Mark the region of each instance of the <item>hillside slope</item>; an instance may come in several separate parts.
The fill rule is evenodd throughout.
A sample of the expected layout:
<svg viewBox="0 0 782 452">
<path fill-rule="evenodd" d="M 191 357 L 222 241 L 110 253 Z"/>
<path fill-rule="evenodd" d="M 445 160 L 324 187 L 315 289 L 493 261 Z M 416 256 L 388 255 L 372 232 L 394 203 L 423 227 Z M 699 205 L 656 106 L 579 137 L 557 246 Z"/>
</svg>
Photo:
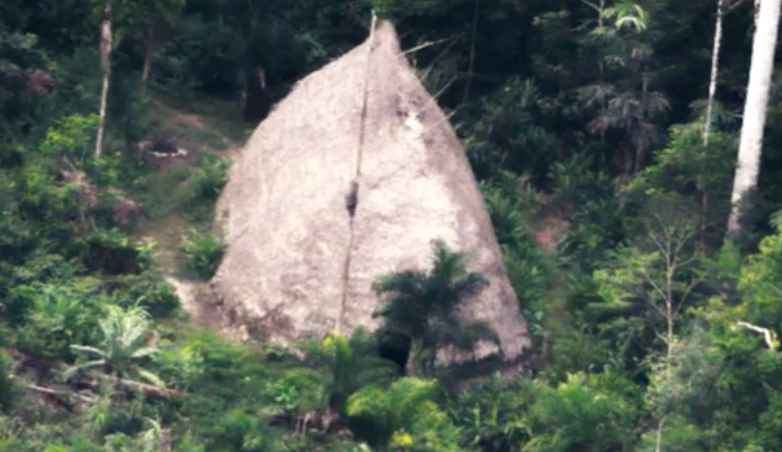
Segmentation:
<svg viewBox="0 0 782 452">
<path fill-rule="evenodd" d="M 200 324 L 220 331 L 220 316 L 203 297 L 207 283 L 187 269 L 186 258 L 181 248 L 189 233 L 208 234 L 212 231 L 214 203 L 202 200 L 194 205 L 190 198 L 204 168 L 232 157 L 240 148 L 251 131 L 238 117 L 234 118 L 230 113 L 236 107 L 224 101 L 212 100 L 201 100 L 197 103 L 188 103 L 158 96 L 154 103 L 154 112 L 160 121 L 159 135 L 174 140 L 180 149 L 187 151 L 186 155 L 161 158 L 145 156 L 158 168 L 146 182 L 147 189 L 138 195 L 145 207 L 147 215 L 140 222 L 135 232 L 136 238 L 154 241 L 157 245 L 156 256 L 167 281 L 176 291 L 184 311 Z"/>
</svg>

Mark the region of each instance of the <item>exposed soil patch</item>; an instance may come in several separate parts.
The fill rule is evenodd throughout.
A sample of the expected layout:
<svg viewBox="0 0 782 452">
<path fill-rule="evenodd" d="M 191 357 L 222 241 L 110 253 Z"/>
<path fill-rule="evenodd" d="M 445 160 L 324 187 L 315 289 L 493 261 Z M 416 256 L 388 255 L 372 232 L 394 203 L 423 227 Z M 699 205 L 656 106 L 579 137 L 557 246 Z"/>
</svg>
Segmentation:
<svg viewBox="0 0 782 452">
<path fill-rule="evenodd" d="M 535 232 L 534 235 L 539 245 L 548 251 L 555 251 L 564 232 L 563 222 L 564 220 L 558 215 L 554 213 L 550 213 L 544 215 L 537 223 L 534 228 Z"/>
<path fill-rule="evenodd" d="M 178 147 L 187 151 L 186 156 L 164 157 L 145 156 L 156 164 L 157 170 L 150 178 L 147 196 L 154 199 L 156 206 L 156 214 L 141 222 L 137 230 L 137 237 L 143 240 L 152 240 L 158 244 L 156 256 L 167 281 L 176 291 L 183 310 L 202 326 L 218 331 L 225 331 L 224 315 L 208 296 L 208 282 L 190 279 L 182 274 L 186 258 L 179 249 L 190 228 L 205 231 L 211 229 L 211 224 L 198 223 L 189 216 L 187 209 L 182 209 L 177 198 L 178 192 L 187 192 L 187 175 L 195 170 L 202 154 L 209 153 L 218 154 L 229 158 L 238 152 L 241 145 L 225 133 L 213 126 L 220 121 L 194 113 L 187 113 L 157 100 L 155 107 L 162 122 L 161 133 L 168 135 L 177 143 Z"/>
<path fill-rule="evenodd" d="M 202 116 L 190 113 L 186 113 L 171 107 L 161 102 L 156 102 L 155 106 L 166 119 L 167 125 L 180 128 L 205 128 Z"/>
</svg>

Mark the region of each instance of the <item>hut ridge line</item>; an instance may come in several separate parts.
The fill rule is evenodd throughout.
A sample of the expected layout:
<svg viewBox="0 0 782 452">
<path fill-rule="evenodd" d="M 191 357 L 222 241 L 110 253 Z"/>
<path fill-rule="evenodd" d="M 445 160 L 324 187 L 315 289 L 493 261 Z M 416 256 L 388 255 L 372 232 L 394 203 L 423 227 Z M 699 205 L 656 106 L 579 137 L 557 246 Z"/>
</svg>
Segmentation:
<svg viewBox="0 0 782 452">
<path fill-rule="evenodd" d="M 360 120 L 358 141 L 356 153 L 355 173 L 345 198 L 347 211 L 349 218 L 349 232 L 348 243 L 343 264 L 341 283 L 341 299 L 334 329 L 336 333 L 341 334 L 342 322 L 348 297 L 350 264 L 354 238 L 354 219 L 358 203 L 359 180 L 361 175 L 361 168 L 365 138 L 366 120 L 372 57 L 377 17 L 373 9 L 368 46 L 365 76 L 362 98 L 362 104 Z"/>
</svg>

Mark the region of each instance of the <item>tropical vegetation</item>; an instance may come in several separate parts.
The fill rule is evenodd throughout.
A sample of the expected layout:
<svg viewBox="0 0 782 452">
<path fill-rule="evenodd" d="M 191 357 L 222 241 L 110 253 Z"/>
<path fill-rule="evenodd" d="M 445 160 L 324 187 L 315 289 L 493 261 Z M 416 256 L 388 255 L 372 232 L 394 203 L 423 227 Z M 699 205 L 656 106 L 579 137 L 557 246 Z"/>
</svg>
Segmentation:
<svg viewBox="0 0 782 452">
<path fill-rule="evenodd" d="M 499 0 L 300 0 L 2 0 L 0 10 L 0 451 L 26 452 L 505 451 L 543 452 L 684 451 L 782 451 L 782 355 L 778 336 L 782 322 L 782 89 L 774 70 L 780 0 Z M 469 249 L 450 249 L 435 241 L 429 267 L 405 269 L 377 280 L 379 332 L 360 330 L 283 346 L 258 340 L 232 342 L 188 318 L 180 280 L 196 289 L 217 270 L 225 245 L 213 226 L 215 203 L 227 178 L 231 157 L 258 122 L 242 113 L 253 98 L 251 77 L 263 68 L 268 97 L 281 100 L 297 80 L 365 40 L 373 12 L 394 22 L 420 78 L 448 114 L 478 179 L 533 345 L 519 369 L 466 374 L 437 360 L 439 349 L 466 349 L 495 337 L 488 327 L 456 316 L 459 307 L 481 292 L 487 276 L 470 271 Z M 153 157 L 149 150 L 174 135 L 189 153 L 178 160 Z"/>
</svg>

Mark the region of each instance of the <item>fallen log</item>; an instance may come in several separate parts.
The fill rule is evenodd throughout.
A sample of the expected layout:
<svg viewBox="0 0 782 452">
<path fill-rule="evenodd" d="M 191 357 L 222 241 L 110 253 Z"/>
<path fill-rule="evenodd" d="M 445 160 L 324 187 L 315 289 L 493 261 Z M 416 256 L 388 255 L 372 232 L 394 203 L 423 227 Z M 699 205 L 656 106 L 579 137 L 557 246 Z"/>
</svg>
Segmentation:
<svg viewBox="0 0 782 452">
<path fill-rule="evenodd" d="M 134 391 L 141 391 L 148 398 L 158 400 L 166 400 L 183 395 L 183 391 L 176 389 L 161 388 L 156 386 L 127 379 L 121 379 L 117 380 L 115 377 L 95 372 L 82 372 L 67 381 L 69 385 L 77 387 L 85 387 L 94 390 L 98 389 L 103 382 L 114 383 L 127 390 Z M 26 354 L 16 349 L 4 348 L 3 350 L 20 366 L 28 368 L 33 368 L 39 371 L 44 369 L 58 373 L 67 370 L 71 367 L 66 363 L 54 359 L 37 357 Z M 35 389 L 41 392 L 46 392 L 39 389 Z M 39 386 L 38 388 L 47 389 Z"/>
</svg>

